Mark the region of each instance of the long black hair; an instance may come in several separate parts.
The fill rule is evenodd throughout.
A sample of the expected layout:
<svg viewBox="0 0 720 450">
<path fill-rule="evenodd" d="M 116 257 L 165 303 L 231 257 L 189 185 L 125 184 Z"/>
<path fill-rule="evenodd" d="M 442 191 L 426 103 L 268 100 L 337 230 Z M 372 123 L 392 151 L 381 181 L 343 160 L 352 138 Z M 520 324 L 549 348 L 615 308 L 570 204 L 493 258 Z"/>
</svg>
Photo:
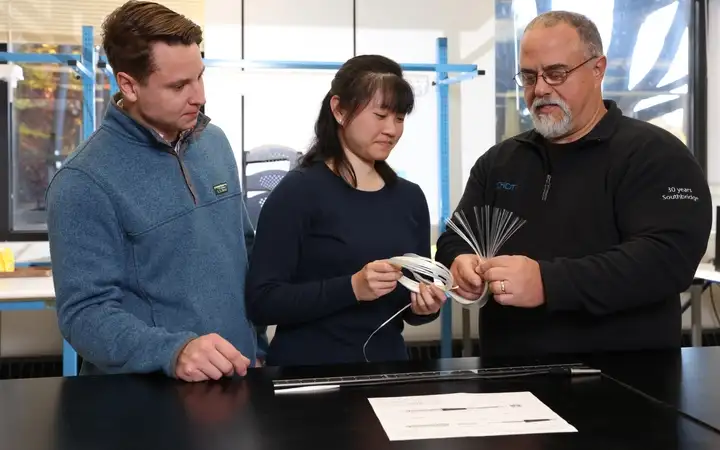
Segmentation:
<svg viewBox="0 0 720 450">
<path fill-rule="evenodd" d="M 350 123 L 357 114 L 367 106 L 378 92 L 381 96 L 383 103 L 382 107 L 396 114 L 403 115 L 410 114 L 414 107 L 414 93 L 411 86 L 404 78 L 400 65 L 391 59 L 378 55 L 360 55 L 345 62 L 335 75 L 329 91 L 323 100 L 315 126 L 315 136 L 310 148 L 299 163 L 302 168 L 320 162 L 330 162 L 338 175 L 349 178 L 353 187 L 357 187 L 357 177 L 342 147 L 339 135 L 340 129 L 331 109 L 331 100 L 334 95 L 339 97 L 339 109 L 346 113 L 343 119 L 345 124 Z M 393 184 L 397 179 L 397 175 L 386 161 L 376 161 L 375 168 L 386 184 Z"/>
</svg>

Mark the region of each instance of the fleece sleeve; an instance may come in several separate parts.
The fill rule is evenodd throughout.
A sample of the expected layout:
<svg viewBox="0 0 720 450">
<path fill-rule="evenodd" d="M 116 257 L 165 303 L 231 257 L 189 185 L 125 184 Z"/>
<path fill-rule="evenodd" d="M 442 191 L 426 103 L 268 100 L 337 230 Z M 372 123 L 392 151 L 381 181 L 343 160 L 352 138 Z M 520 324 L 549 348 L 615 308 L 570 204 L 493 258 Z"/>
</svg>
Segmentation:
<svg viewBox="0 0 720 450">
<path fill-rule="evenodd" d="M 431 257 L 431 231 L 429 209 L 425 195 L 419 186 L 415 185 L 414 194 L 411 204 L 414 205 L 414 217 L 417 224 L 417 246 L 415 252 L 417 254 L 429 258 Z M 439 316 L 440 312 L 429 315 L 418 315 L 413 312 L 411 308 L 407 308 L 403 314 L 405 321 L 411 325 L 422 325 L 433 321 Z"/>
<path fill-rule="evenodd" d="M 660 301 L 685 290 L 691 283 L 699 263 L 706 250 L 712 219 L 711 198 L 705 175 L 693 157 L 681 143 L 673 144 L 680 148 L 667 148 L 668 144 L 654 142 L 637 151 L 628 161 L 627 170 L 617 186 L 615 194 L 615 216 L 622 243 L 602 253 L 578 258 L 557 258 L 546 261 L 539 261 L 546 304 L 549 310 L 583 310 L 596 315 L 608 314 Z"/>
<path fill-rule="evenodd" d="M 489 171 L 488 167 L 490 163 L 489 160 L 493 151 L 492 149 L 478 159 L 471 170 L 462 196 L 454 212 L 463 212 L 468 219 L 474 217 L 474 208 L 484 206 L 486 201 L 485 194 L 486 179 Z M 456 257 L 462 254 L 473 254 L 474 252 L 470 246 L 457 234 L 448 227 L 440 236 L 437 242 L 437 247 L 435 259 L 450 268 Z M 478 234 L 474 220 L 469 220 L 470 225 L 476 235 Z"/>
<path fill-rule="evenodd" d="M 290 171 L 267 198 L 261 210 L 246 285 L 246 301 L 249 317 L 256 325 L 288 325 L 309 322 L 334 313 L 357 302 L 352 288 L 351 275 L 307 282 L 295 282 L 294 278 L 309 219 L 309 200 L 316 196 L 309 187 L 311 183 L 303 173 Z"/>
<path fill-rule="evenodd" d="M 169 376 L 174 376 L 176 356 L 189 340 L 197 336 L 190 332 L 170 332 L 162 328 L 150 326 L 133 315 L 123 310 L 122 305 L 128 284 L 125 273 L 123 235 L 113 205 L 107 195 L 89 176 L 75 169 L 65 168 L 57 173 L 47 192 L 48 216 L 48 230 L 59 327 L 64 337 L 82 357 L 108 373 L 143 373 L 163 371 Z"/>
</svg>

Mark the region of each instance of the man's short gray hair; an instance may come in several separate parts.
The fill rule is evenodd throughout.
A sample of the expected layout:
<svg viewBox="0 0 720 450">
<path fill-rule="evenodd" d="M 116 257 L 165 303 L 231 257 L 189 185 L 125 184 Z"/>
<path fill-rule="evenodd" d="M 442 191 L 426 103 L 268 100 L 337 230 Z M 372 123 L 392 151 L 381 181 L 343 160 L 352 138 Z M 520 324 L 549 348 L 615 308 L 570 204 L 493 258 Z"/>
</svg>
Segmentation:
<svg viewBox="0 0 720 450">
<path fill-rule="evenodd" d="M 595 57 L 603 55 L 603 46 L 600 34 L 594 22 L 587 17 L 578 13 L 566 11 L 550 11 L 539 15 L 530 22 L 525 29 L 526 32 L 531 29 L 538 26 L 547 27 L 551 27 L 563 23 L 567 24 L 576 30 L 581 40 L 586 46 L 587 57 Z"/>
</svg>

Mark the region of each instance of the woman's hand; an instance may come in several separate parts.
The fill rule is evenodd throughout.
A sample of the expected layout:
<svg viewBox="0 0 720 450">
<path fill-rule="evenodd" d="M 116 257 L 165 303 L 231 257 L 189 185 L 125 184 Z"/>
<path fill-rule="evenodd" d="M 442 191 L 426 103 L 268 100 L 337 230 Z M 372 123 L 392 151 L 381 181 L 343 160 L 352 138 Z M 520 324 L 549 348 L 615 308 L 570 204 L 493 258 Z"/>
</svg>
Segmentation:
<svg viewBox="0 0 720 450">
<path fill-rule="evenodd" d="M 380 260 L 368 263 L 364 268 L 352 276 L 352 289 L 358 301 L 372 301 L 393 291 L 397 287 L 397 282 L 403 275 L 401 270 L 388 262 Z"/>
<path fill-rule="evenodd" d="M 438 287 L 432 284 L 426 283 L 419 283 L 419 293 L 411 292 L 411 310 L 417 315 L 429 315 L 437 313 L 446 301 L 447 297 L 445 293 Z"/>
</svg>

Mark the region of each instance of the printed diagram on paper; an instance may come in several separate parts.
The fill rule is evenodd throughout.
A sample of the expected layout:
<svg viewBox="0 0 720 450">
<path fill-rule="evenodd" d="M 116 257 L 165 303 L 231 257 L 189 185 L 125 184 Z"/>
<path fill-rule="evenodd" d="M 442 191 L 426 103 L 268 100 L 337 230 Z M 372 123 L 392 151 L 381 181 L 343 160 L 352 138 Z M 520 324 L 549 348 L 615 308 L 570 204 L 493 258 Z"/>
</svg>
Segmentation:
<svg viewBox="0 0 720 450">
<path fill-rule="evenodd" d="M 548 407 L 530 392 L 511 392 L 509 393 L 461 393 L 400 397 L 374 398 L 368 399 L 390 441 L 402 440 L 530 434 L 578 432 L 577 430 Z"/>
</svg>

